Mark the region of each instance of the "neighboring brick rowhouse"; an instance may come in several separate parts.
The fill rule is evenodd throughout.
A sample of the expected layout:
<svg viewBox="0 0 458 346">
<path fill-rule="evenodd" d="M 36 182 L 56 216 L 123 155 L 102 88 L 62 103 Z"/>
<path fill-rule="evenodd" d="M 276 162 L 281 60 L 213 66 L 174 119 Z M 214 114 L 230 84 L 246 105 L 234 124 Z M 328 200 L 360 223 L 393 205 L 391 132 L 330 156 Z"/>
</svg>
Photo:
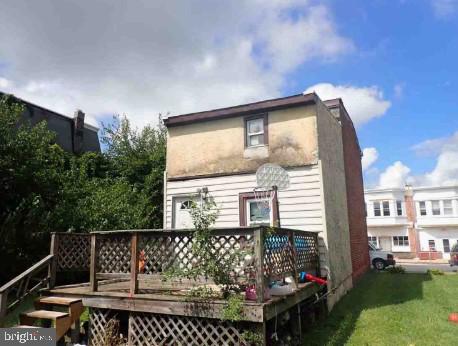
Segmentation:
<svg viewBox="0 0 458 346">
<path fill-rule="evenodd" d="M 370 262 L 368 248 L 367 230 L 363 179 L 361 161 L 361 151 L 354 126 L 341 100 L 337 99 L 324 102 L 333 114 L 339 119 L 342 125 L 343 146 L 346 180 L 347 198 L 347 202 L 350 236 L 350 240 L 352 263 L 352 275 L 353 279 L 357 279 L 370 268 Z"/>
</svg>

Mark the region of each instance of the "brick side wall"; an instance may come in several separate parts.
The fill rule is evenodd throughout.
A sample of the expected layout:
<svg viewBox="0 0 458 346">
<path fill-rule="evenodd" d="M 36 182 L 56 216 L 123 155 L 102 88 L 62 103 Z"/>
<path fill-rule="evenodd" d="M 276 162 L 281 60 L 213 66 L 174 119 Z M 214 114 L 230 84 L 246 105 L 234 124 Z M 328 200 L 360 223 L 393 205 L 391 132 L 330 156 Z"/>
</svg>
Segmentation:
<svg viewBox="0 0 458 346">
<path fill-rule="evenodd" d="M 419 241 L 417 232 L 414 226 L 416 222 L 416 216 L 415 205 L 413 199 L 412 192 L 412 188 L 409 186 L 407 186 L 405 196 L 405 206 L 407 219 L 409 224 L 408 229 L 408 233 L 411 252 L 416 256 L 420 250 Z"/>
<path fill-rule="evenodd" d="M 350 235 L 350 240 L 352 264 L 352 276 L 354 280 L 359 278 L 363 274 L 370 268 L 370 262 L 368 248 L 367 230 L 363 180 L 361 160 L 361 154 L 356 132 L 352 122 L 342 104 L 340 106 L 339 117 L 342 125 L 342 129 L 344 156 L 347 196 L 348 215 Z"/>
</svg>

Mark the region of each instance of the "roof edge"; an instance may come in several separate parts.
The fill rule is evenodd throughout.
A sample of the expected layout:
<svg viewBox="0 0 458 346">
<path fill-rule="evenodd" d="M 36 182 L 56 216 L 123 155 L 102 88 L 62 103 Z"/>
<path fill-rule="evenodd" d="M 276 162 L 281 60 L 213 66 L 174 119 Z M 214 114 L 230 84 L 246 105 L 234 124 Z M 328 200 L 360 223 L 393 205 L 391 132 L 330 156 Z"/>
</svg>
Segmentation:
<svg viewBox="0 0 458 346">
<path fill-rule="evenodd" d="M 205 111 L 183 114 L 164 119 L 164 123 L 166 127 L 170 127 L 205 121 L 220 119 L 263 112 L 281 109 L 316 103 L 319 97 L 314 93 L 304 94 L 300 94 L 279 98 L 271 99 L 229 107 L 221 108 Z"/>
</svg>

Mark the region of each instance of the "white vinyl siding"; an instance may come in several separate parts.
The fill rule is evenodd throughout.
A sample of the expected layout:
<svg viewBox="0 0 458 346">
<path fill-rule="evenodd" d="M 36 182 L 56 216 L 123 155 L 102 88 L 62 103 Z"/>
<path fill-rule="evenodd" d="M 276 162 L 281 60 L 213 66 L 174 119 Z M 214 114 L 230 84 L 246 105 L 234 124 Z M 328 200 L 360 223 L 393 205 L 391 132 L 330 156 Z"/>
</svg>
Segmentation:
<svg viewBox="0 0 458 346">
<path fill-rule="evenodd" d="M 207 186 L 209 195 L 213 197 L 219 209 L 219 215 L 214 227 L 239 227 L 239 194 L 253 191 L 256 184 L 255 174 L 244 174 L 239 175 L 194 179 L 178 181 L 168 181 L 166 191 L 166 228 L 172 228 L 172 197 L 179 196 L 194 195 L 199 188 Z M 279 208 L 282 227 L 311 231 L 322 231 L 322 214 L 319 170 L 316 165 L 302 168 L 288 170 L 290 177 L 290 186 L 287 190 L 278 192 Z"/>
</svg>

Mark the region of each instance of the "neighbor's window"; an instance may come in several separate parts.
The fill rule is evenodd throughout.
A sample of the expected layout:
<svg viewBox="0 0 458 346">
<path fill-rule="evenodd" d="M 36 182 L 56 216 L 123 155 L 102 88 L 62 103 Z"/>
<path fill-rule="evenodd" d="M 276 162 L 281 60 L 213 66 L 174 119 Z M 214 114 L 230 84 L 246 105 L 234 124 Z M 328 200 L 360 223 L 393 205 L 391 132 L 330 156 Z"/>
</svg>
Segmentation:
<svg viewBox="0 0 458 346">
<path fill-rule="evenodd" d="M 390 216 L 390 212 L 389 203 L 388 201 L 383 201 L 383 216 Z"/>
<path fill-rule="evenodd" d="M 375 236 L 368 236 L 368 242 L 374 246 L 376 247 L 378 246 L 377 243 L 377 237 Z"/>
<path fill-rule="evenodd" d="M 444 215 L 452 215 L 453 213 L 453 211 L 452 200 L 444 200 L 443 203 L 444 211 Z"/>
<path fill-rule="evenodd" d="M 254 118 L 247 118 L 245 123 L 246 129 L 246 146 L 249 147 L 258 146 L 267 144 L 267 134 L 265 133 L 266 123 L 267 119 L 265 115 Z"/>
<path fill-rule="evenodd" d="M 427 215 L 426 206 L 426 202 L 424 201 L 420 201 L 419 203 L 420 215 L 424 216 Z"/>
<path fill-rule="evenodd" d="M 429 251 L 436 251 L 436 249 L 435 240 L 429 240 L 428 243 L 429 247 Z"/>
<path fill-rule="evenodd" d="M 398 200 L 396 202 L 397 215 L 400 216 L 404 215 L 403 214 L 402 205 L 402 201 Z"/>
<path fill-rule="evenodd" d="M 409 241 L 408 236 L 393 236 L 393 245 L 396 246 L 409 246 Z"/>
<path fill-rule="evenodd" d="M 450 246 L 449 239 L 443 239 L 443 249 L 444 253 L 450 253 Z"/>
<path fill-rule="evenodd" d="M 379 201 L 375 201 L 374 204 L 374 216 L 381 216 L 381 212 L 380 203 Z"/>
<path fill-rule="evenodd" d="M 440 207 L 440 202 L 436 200 L 435 201 L 431 201 L 432 205 L 432 215 L 439 215 L 441 214 Z"/>
</svg>

